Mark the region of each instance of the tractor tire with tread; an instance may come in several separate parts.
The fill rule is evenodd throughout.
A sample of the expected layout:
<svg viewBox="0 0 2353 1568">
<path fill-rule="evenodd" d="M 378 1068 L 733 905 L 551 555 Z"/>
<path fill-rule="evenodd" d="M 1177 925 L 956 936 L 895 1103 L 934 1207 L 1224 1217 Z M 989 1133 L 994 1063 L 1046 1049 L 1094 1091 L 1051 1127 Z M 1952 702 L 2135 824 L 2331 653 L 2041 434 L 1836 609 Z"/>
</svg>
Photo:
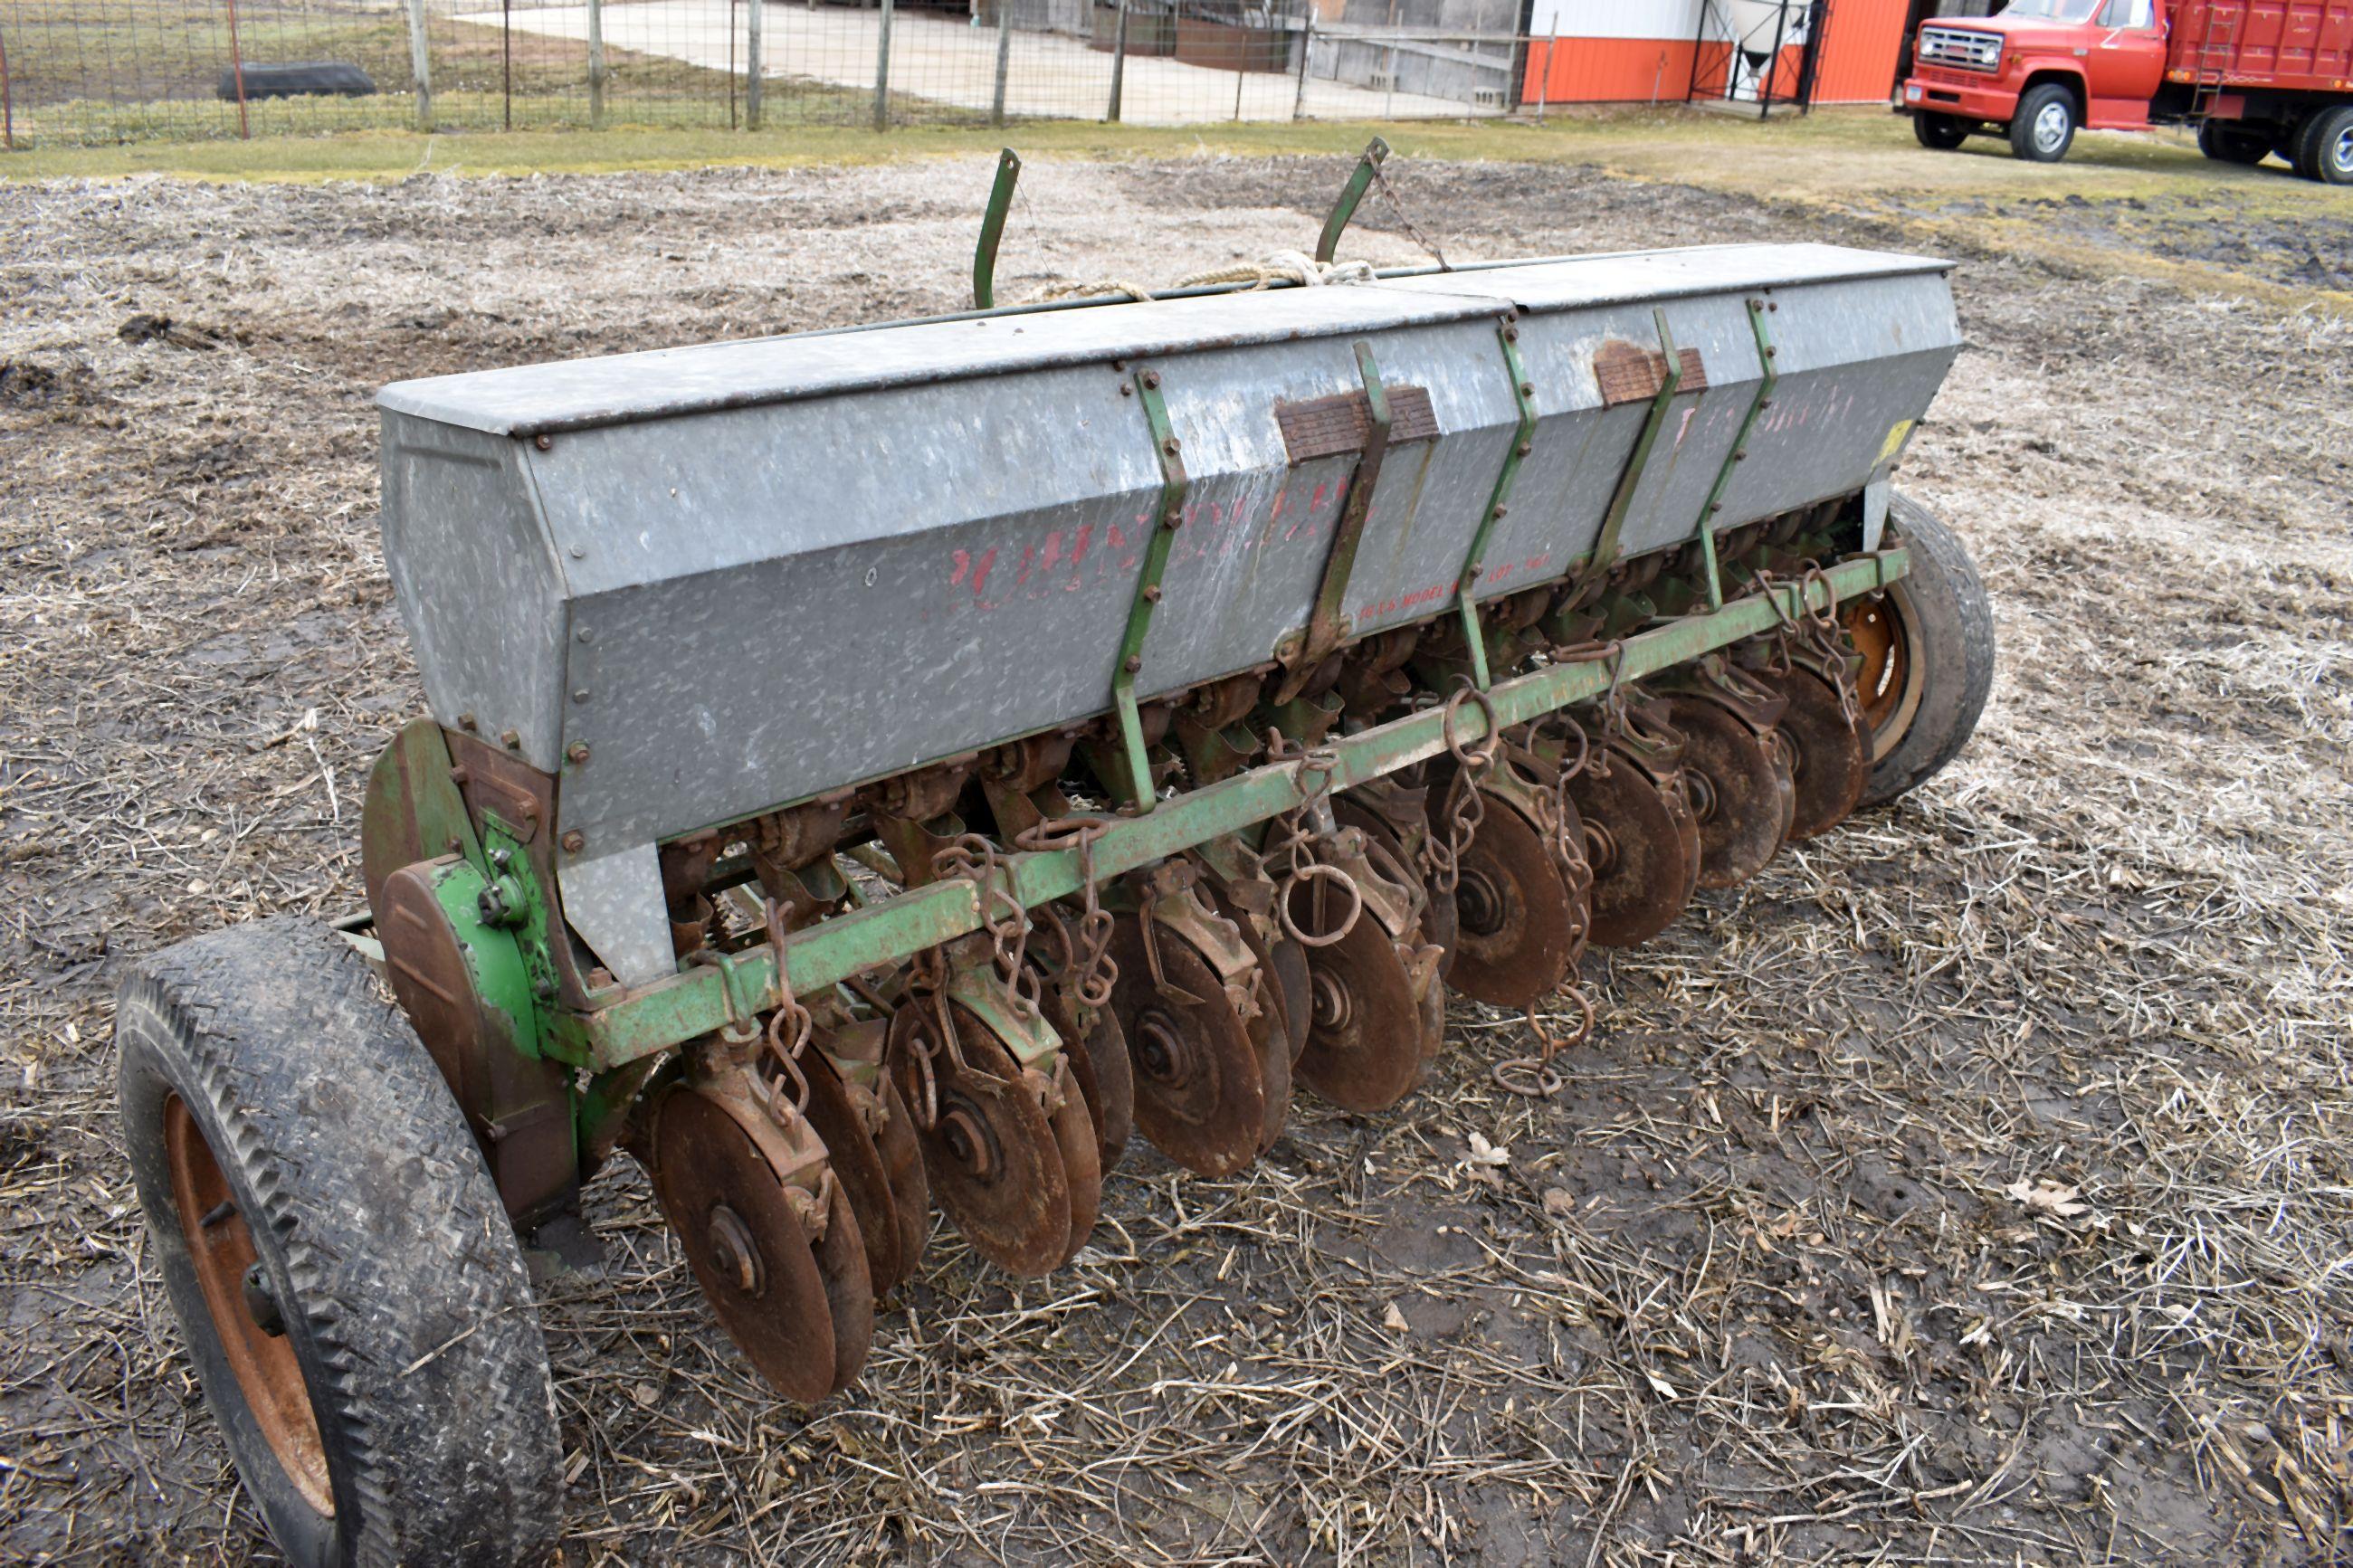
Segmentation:
<svg viewBox="0 0 2353 1568">
<path fill-rule="evenodd" d="M 2316 110 L 2295 132 L 2291 160 L 2298 174 L 2327 184 L 2353 184 L 2353 104 L 2340 104 Z"/>
<path fill-rule="evenodd" d="M 1974 122 L 1947 114 L 1925 110 L 1915 110 L 1911 117 L 1916 142 L 1925 148 L 1939 151 L 1951 151 L 1960 147 L 1974 129 Z"/>
<path fill-rule="evenodd" d="M 2029 89 L 2017 101 L 2008 133 L 2015 155 L 2021 160 L 2042 163 L 2058 163 L 2065 157 L 2082 119 L 2072 91 L 2063 85 L 2046 81 Z"/>
<path fill-rule="evenodd" d="M 2198 132 L 2198 145 L 2201 154 L 2210 160 L 2253 167 L 2262 163 L 2273 152 L 2273 139 L 2266 131 L 2252 131 L 2233 121 L 2200 121 Z"/>
<path fill-rule="evenodd" d="M 1990 690 L 1996 649 L 1989 600 L 1968 550 L 1951 530 L 1919 504 L 1900 494 L 1892 498 L 1888 524 L 1896 540 L 1910 551 L 1909 574 L 1890 587 L 1886 595 L 1905 642 L 1910 670 L 1920 684 L 1916 696 L 1905 703 L 1901 730 L 1892 737 L 1873 737 L 1874 761 L 1861 805 L 1883 805 L 1917 786 L 1948 764 L 1972 735 Z"/>
<path fill-rule="evenodd" d="M 120 989 L 116 1020 L 123 1134 L 156 1258 L 192 1363 L 247 1489 L 286 1557 L 301 1565 L 535 1564 L 546 1561 L 561 1521 L 561 1454 L 549 1365 L 520 1247 L 470 1129 L 426 1049 L 350 943 L 315 921 L 282 917 L 213 931 L 149 957 Z"/>
</svg>

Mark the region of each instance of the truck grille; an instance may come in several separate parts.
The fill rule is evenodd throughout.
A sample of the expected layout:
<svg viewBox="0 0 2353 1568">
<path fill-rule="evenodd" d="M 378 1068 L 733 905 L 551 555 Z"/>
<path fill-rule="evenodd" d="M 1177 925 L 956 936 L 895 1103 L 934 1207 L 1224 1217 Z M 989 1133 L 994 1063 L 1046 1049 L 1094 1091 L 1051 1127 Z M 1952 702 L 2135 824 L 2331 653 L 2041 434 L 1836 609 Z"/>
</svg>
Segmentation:
<svg viewBox="0 0 2353 1568">
<path fill-rule="evenodd" d="M 1973 30 L 1929 26 L 1921 28 L 1915 57 L 1920 64 L 1992 73 L 2000 68 L 2001 44 L 1999 35 Z"/>
</svg>

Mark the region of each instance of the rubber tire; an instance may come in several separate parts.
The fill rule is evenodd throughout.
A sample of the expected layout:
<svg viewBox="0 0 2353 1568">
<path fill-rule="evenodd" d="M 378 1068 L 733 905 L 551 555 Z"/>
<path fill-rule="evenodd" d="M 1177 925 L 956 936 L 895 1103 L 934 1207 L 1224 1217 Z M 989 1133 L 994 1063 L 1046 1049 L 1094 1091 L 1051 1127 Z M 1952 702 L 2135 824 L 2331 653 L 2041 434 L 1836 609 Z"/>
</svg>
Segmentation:
<svg viewBox="0 0 2353 1568">
<path fill-rule="evenodd" d="M 1888 597 L 1906 637 L 1907 651 L 1923 684 L 1909 723 L 1892 749 L 1873 765 L 1861 805 L 1883 805 L 1917 786 L 1949 763 L 1971 736 L 1989 694 L 1997 653 L 1989 600 L 1967 548 L 1948 528 L 1915 502 L 1899 494 L 1891 499 L 1889 531 L 1910 552 L 1910 571 L 1888 589 Z"/>
<path fill-rule="evenodd" d="M 2295 134 L 2294 163 L 2297 173 L 2306 178 L 2328 184 L 2353 184 L 2353 159 L 2340 163 L 2328 155 L 2328 150 L 2353 127 L 2353 105 L 2341 104 L 2321 110 L 2309 118 Z"/>
<path fill-rule="evenodd" d="M 1972 122 L 1947 114 L 1924 110 L 1915 110 L 1911 117 L 1916 141 L 1925 148 L 1938 151 L 1956 150 L 1961 146 L 1973 128 Z"/>
<path fill-rule="evenodd" d="M 2080 126 L 2081 116 L 2071 90 L 2056 82 L 2043 82 L 2029 89 L 2017 102 L 2009 129 L 2009 137 L 2015 155 L 2024 161 L 2056 163 L 2064 158 Z M 2033 123 L 2054 100 L 2064 107 L 2068 120 L 2067 132 L 2056 149 L 2047 152 L 2038 148 L 2033 139 Z"/>
<path fill-rule="evenodd" d="M 190 1359 L 246 1487 L 286 1557 L 306 1568 L 344 1565 L 535 1564 L 547 1562 L 562 1516 L 561 1452 L 549 1365 L 522 1258 L 506 1213 L 456 1102 L 417 1037 L 347 941 L 314 921 L 281 917 L 211 932 L 152 956 L 120 988 L 116 1021 L 123 1134 L 152 1241 Z M 318 1421 L 334 1511 L 324 1516 L 303 1499 L 263 1436 L 219 1343 L 182 1230 L 163 1130 L 171 1094 L 185 1102 L 249 1228 Z"/>
<path fill-rule="evenodd" d="M 2268 132 L 2249 131 L 2233 122 L 2207 120 L 2200 122 L 2198 133 L 2198 145 L 2202 155 L 2210 160 L 2251 167 L 2260 164 L 2270 155 L 2274 144 Z"/>
</svg>

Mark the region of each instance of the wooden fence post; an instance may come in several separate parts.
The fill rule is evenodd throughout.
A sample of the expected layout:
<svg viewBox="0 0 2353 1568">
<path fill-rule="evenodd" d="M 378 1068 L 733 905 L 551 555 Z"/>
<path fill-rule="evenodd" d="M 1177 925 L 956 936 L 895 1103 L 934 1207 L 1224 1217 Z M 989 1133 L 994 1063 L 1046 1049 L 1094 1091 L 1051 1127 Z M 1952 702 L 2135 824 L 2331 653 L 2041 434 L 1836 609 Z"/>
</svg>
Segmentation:
<svg viewBox="0 0 2353 1568">
<path fill-rule="evenodd" d="M 249 124 L 243 73 L 236 0 L 227 0 L 227 12 L 240 133 L 240 138 L 249 140 Z"/>
<path fill-rule="evenodd" d="M 430 133 L 434 129 L 428 42 L 424 0 L 407 0 L 406 8 L 410 37 L 412 73 L 417 103 L 417 130 Z"/>
<path fill-rule="evenodd" d="M 602 0 L 586 0 L 586 13 L 590 118 L 592 130 L 603 127 L 605 112 L 606 65 L 602 24 Z"/>
<path fill-rule="evenodd" d="M 1119 0 L 1116 20 L 1113 67 L 1106 116 L 1107 122 L 1117 123 L 1122 121 L 1124 67 L 1127 43 L 1128 16 L 1127 0 Z"/>
<path fill-rule="evenodd" d="M 1011 28 L 1011 0 L 994 0 L 997 30 L 991 115 L 991 126 L 1003 126 L 1005 120 L 1009 68 L 1009 49 Z"/>
<path fill-rule="evenodd" d="M 754 132 L 761 129 L 762 119 L 763 55 L 765 0 L 747 0 L 747 33 L 744 129 Z"/>
</svg>

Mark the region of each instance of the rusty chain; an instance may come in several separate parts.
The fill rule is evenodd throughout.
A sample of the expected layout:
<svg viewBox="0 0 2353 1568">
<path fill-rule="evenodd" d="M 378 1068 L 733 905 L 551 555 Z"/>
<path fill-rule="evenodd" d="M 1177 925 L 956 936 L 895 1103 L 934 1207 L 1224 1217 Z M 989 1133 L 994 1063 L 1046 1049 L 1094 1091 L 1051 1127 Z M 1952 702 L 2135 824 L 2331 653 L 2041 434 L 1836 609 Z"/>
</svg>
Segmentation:
<svg viewBox="0 0 2353 1568">
<path fill-rule="evenodd" d="M 1835 612 L 1837 597 L 1824 569 L 1815 561 L 1806 560 L 1797 579 L 1784 579 L 1760 569 L 1755 576 L 1777 618 L 1777 672 L 1786 674 L 1794 667 L 1796 647 L 1802 643 L 1835 690 L 1842 721 L 1852 729 L 1862 728 L 1862 710 L 1852 675 L 1849 670 L 1843 627 Z M 1782 602 L 1778 589 L 1795 584 L 1795 613 Z M 1816 587 L 1820 590 L 1821 605 L 1818 610 L 1813 603 Z"/>
<path fill-rule="evenodd" d="M 1344 868 L 1323 858 L 1324 840 L 1310 820 L 1314 808 L 1328 798 L 1339 759 L 1330 748 L 1298 745 L 1274 728 L 1267 731 L 1269 761 L 1292 763 L 1294 785 L 1303 793 L 1299 804 L 1270 819 L 1268 839 L 1261 856 L 1261 864 L 1279 864 L 1282 868 L 1274 900 L 1278 922 L 1290 938 L 1310 947 L 1327 947 L 1340 942 L 1353 930 L 1363 910 L 1363 894 Z M 1319 933 L 1313 936 L 1300 927 L 1291 910 L 1295 892 L 1308 886 Z M 1345 891 L 1349 900 L 1347 917 L 1335 922 L 1330 920 L 1327 894 L 1335 886 Z"/>
<path fill-rule="evenodd" d="M 1034 1019 L 1039 1015 L 1036 974 L 1023 963 L 1030 925 L 1021 900 L 998 880 L 1000 849 L 993 840 L 969 832 L 951 841 L 934 855 L 934 872 L 942 880 L 965 880 L 973 886 L 980 921 L 991 942 L 992 960 L 1008 1008 L 1020 1019 Z"/>
<path fill-rule="evenodd" d="M 1423 837 L 1420 858 L 1426 881 L 1435 893 L 1451 895 L 1460 884 L 1460 858 L 1483 818 L 1484 802 L 1477 784 L 1493 767 L 1502 738 L 1496 713 L 1489 697 L 1465 679 L 1445 700 L 1441 713 L 1443 743 L 1457 764 L 1448 786 L 1441 812 L 1445 831 L 1434 828 Z M 1465 744 L 1457 729 L 1463 703 L 1475 702 L 1486 718 L 1485 732 L 1477 742 Z"/>
<path fill-rule="evenodd" d="M 1118 975 L 1117 964 L 1108 951 L 1116 919 L 1102 907 L 1094 866 L 1094 847 L 1111 826 L 1103 817 L 1045 818 L 1015 837 L 1016 847 L 1034 851 L 1049 851 L 1074 846 L 1079 855 L 1082 904 L 1078 935 L 1073 945 L 1070 983 L 1082 1005 L 1097 1009 L 1108 1005 Z"/>
</svg>

